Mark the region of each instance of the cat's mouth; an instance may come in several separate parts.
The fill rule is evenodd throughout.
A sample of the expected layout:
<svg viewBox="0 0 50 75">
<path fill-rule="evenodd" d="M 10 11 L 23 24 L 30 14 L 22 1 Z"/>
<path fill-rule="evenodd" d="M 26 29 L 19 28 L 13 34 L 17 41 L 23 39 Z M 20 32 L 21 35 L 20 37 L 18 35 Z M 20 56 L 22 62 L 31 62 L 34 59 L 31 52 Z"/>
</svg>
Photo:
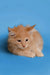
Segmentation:
<svg viewBox="0 0 50 75">
<path fill-rule="evenodd" d="M 28 47 L 21 47 L 21 49 L 26 49 Z"/>
<path fill-rule="evenodd" d="M 23 46 L 15 45 L 20 49 L 25 49 L 29 46 L 27 45 L 21 45 Z"/>
<path fill-rule="evenodd" d="M 26 46 L 22 47 L 17 47 L 21 49 L 26 49 L 28 47 Z"/>
</svg>

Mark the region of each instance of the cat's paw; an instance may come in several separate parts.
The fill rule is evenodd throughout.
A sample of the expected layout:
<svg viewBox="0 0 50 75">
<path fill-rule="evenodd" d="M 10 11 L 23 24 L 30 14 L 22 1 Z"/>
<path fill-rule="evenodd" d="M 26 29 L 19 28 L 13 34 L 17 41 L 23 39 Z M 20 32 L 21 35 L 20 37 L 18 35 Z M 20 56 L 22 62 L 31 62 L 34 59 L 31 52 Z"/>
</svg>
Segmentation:
<svg viewBox="0 0 50 75">
<path fill-rule="evenodd" d="M 35 53 L 32 53 L 32 58 L 35 57 Z"/>
<path fill-rule="evenodd" d="M 28 54 L 27 55 L 27 56 L 32 58 L 35 57 L 35 53 L 31 52 Z"/>
<path fill-rule="evenodd" d="M 38 53 L 37 54 L 38 57 L 43 57 L 45 55 L 41 52 L 40 52 Z"/>
</svg>

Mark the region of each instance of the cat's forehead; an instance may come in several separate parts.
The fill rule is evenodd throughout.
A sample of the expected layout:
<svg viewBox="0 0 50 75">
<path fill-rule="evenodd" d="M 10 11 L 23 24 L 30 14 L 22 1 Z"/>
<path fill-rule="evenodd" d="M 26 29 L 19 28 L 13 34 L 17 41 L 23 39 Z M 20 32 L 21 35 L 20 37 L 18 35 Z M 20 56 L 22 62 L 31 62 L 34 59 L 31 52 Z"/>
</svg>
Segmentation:
<svg viewBox="0 0 50 75">
<path fill-rule="evenodd" d="M 25 38 L 29 38 L 30 36 L 26 34 L 20 33 L 21 34 L 16 34 L 16 38 L 25 39 Z"/>
<path fill-rule="evenodd" d="M 28 33 L 25 31 L 24 30 L 16 32 L 16 35 L 21 37 L 24 36 L 22 37 L 28 36 Z"/>
<path fill-rule="evenodd" d="M 24 30 L 16 32 L 16 36 L 19 37 L 24 38 L 29 37 L 29 34 L 25 31 Z"/>
</svg>

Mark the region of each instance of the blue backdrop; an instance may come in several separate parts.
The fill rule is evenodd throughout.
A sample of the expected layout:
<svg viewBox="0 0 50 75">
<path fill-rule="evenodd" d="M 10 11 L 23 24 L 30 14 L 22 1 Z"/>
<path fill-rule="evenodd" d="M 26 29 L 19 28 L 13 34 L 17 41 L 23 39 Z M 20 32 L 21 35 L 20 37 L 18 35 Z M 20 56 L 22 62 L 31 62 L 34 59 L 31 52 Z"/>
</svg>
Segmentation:
<svg viewBox="0 0 50 75">
<path fill-rule="evenodd" d="M 50 75 L 50 0 L 0 0 L 0 75 Z M 19 56 L 14 55 L 8 52 L 7 46 L 8 32 L 8 26 L 11 27 L 13 27 L 15 25 L 17 26 L 19 24 L 23 24 L 25 26 L 27 24 L 34 25 L 32 24 L 37 24 L 37 26 L 35 27 L 40 33 L 43 38 L 44 42 L 43 51 L 44 55 L 45 56 L 40 58 L 40 57 L 31 58 Z"/>
</svg>

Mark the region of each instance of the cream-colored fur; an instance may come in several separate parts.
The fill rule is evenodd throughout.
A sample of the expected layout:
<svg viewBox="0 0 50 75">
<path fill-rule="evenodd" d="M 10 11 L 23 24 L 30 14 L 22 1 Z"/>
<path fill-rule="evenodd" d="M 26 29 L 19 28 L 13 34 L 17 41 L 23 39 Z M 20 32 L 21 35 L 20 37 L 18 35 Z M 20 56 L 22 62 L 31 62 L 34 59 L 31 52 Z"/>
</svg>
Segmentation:
<svg viewBox="0 0 50 75">
<path fill-rule="evenodd" d="M 12 28 L 8 28 L 9 32 L 8 41 L 8 50 L 14 54 L 22 56 L 33 57 L 37 56 L 40 57 L 44 56 L 42 52 L 43 45 L 43 41 L 41 36 L 37 30 L 33 28 L 36 26 L 34 25 L 29 27 L 29 26 L 24 27 L 23 25 L 19 25 L 19 26 Z M 27 41 L 26 42 L 26 40 L 27 40 Z"/>
</svg>

